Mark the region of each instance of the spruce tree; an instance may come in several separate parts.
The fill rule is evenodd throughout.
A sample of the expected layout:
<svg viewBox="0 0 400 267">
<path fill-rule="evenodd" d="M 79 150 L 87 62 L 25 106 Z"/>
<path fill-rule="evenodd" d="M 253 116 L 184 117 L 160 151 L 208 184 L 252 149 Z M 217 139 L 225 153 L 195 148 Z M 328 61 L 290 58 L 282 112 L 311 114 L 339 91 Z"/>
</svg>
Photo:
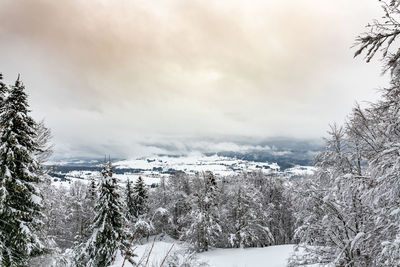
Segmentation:
<svg viewBox="0 0 400 267">
<path fill-rule="evenodd" d="M 124 249 L 123 246 L 124 242 L 127 238 L 126 223 L 126 219 L 123 213 L 123 206 L 120 200 L 119 188 L 117 184 L 117 179 L 113 176 L 113 172 L 111 162 L 109 161 L 103 165 L 102 173 L 102 179 L 99 186 L 100 194 L 95 209 L 96 214 L 91 228 L 92 234 L 88 241 L 84 244 L 82 249 L 76 260 L 77 266 L 82 266 L 105 267 L 111 264 L 114 260 L 119 249 Z"/>
<path fill-rule="evenodd" d="M 134 188 L 133 189 L 134 193 L 133 206 L 133 212 L 135 217 L 137 218 L 141 215 L 145 214 L 147 211 L 147 205 L 148 193 L 145 185 L 143 180 L 140 176 L 135 184 Z"/>
<path fill-rule="evenodd" d="M 30 258 L 44 252 L 43 246 L 36 233 L 42 225 L 41 216 L 41 197 L 37 185 L 39 181 L 38 171 L 40 167 L 33 155 L 37 152 L 38 148 L 36 141 L 36 124 L 29 114 L 28 104 L 24 86 L 18 78 L 5 100 L 4 100 L 0 115 L 1 134 L 0 141 L 0 182 L 1 186 L 0 231 L 0 256 L 1 266 L 27 266 Z M 7 90 L 3 83 L 0 85 L 2 94 Z"/>
<path fill-rule="evenodd" d="M 130 221 L 131 220 L 135 217 L 135 212 L 134 205 L 135 207 L 134 198 L 134 193 L 131 184 L 130 180 L 128 178 L 126 189 L 126 197 L 127 213 L 127 217 Z"/>
</svg>

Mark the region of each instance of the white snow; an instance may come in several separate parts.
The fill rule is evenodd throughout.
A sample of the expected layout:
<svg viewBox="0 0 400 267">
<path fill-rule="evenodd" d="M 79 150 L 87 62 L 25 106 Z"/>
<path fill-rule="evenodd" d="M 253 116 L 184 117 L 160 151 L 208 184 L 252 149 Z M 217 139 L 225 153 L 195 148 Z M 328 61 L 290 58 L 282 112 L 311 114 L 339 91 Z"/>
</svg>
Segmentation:
<svg viewBox="0 0 400 267">
<path fill-rule="evenodd" d="M 199 254 L 199 258 L 208 261 L 208 264 L 213 267 L 283 267 L 287 265 L 287 261 L 293 250 L 294 245 L 281 245 L 279 246 L 273 246 L 261 248 L 228 249 L 217 249 Z"/>
<path fill-rule="evenodd" d="M 134 252 L 137 256 L 134 259 L 135 262 L 140 264 L 144 266 L 148 258 L 148 266 L 159 266 L 167 254 L 170 255 L 176 251 L 180 249 L 185 248 L 184 244 L 178 242 L 158 241 L 154 242 L 154 247 L 152 248 L 153 241 L 149 241 L 149 242 L 143 245 L 133 246 Z M 109 267 L 121 267 L 124 260 L 123 256 L 118 253 L 113 265 Z M 126 261 L 124 266 L 129 267 L 134 266 L 128 262 L 130 261 Z M 171 249 L 170 254 L 167 253 Z"/>
<path fill-rule="evenodd" d="M 189 174 L 193 174 L 204 171 L 212 171 L 215 175 L 225 176 L 235 174 L 235 170 L 252 170 L 250 171 L 260 170 L 264 172 L 269 172 L 272 170 L 279 170 L 279 166 L 275 163 L 259 162 L 254 162 L 215 155 L 209 156 L 195 154 L 191 154 L 186 156 L 177 157 L 159 156 L 151 158 L 134 159 L 115 162 L 114 165 L 118 168 L 134 168 L 146 170 L 153 170 L 153 168 L 161 168 L 164 172 L 171 168 L 175 170 L 182 171 Z"/>
<path fill-rule="evenodd" d="M 286 174 L 290 176 L 293 175 L 303 176 L 307 175 L 311 175 L 315 173 L 316 168 L 312 166 L 299 166 L 299 165 L 292 168 L 287 169 L 283 172 Z"/>
<path fill-rule="evenodd" d="M 185 248 L 185 245 L 181 243 L 177 242 L 160 241 L 156 241 L 155 243 L 154 241 L 154 246 L 152 249 L 152 242 L 150 242 L 144 245 L 138 246 L 135 249 L 134 253 L 138 255 L 139 256 L 135 259 L 137 263 L 141 262 L 144 263 L 146 262 L 148 257 L 151 264 L 159 266 L 166 256 L 171 254 L 180 249 Z M 168 255 L 168 252 L 171 248 L 171 251 Z M 149 258 L 149 253 L 150 253 L 150 257 Z"/>
<path fill-rule="evenodd" d="M 213 249 L 210 251 L 196 254 L 199 261 L 206 263 L 211 267 L 284 267 L 287 265 L 287 261 L 293 250 L 294 245 L 280 245 L 261 248 L 251 248 Z M 135 258 L 136 264 L 140 262 L 144 266 L 150 251 L 151 250 L 148 262 L 148 266 L 159 266 L 167 254 L 170 255 L 176 252 L 184 251 L 189 246 L 183 242 L 175 241 L 171 240 L 161 241 L 154 242 L 154 247 L 152 248 L 153 241 L 150 241 L 143 245 L 135 246 L 134 253 L 139 256 Z M 123 257 L 119 255 L 112 267 L 122 267 Z M 124 266 L 129 267 L 133 266 L 127 261 Z M 167 253 L 171 248 L 171 252 Z"/>
</svg>

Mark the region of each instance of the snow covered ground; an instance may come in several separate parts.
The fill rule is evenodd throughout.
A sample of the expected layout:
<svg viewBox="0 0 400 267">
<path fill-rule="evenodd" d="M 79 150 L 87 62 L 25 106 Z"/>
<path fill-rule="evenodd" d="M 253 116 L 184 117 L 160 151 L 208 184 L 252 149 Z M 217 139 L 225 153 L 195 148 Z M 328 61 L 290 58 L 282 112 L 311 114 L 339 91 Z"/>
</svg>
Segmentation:
<svg viewBox="0 0 400 267">
<path fill-rule="evenodd" d="M 281 171 L 279 167 L 276 163 L 260 162 L 248 161 L 215 155 L 209 156 L 198 154 L 191 154 L 191 155 L 176 157 L 160 156 L 156 157 L 135 159 L 118 161 L 113 163 L 116 170 L 127 170 L 123 173 L 119 172 L 113 175 L 118 179 L 120 183 L 124 184 L 129 180 L 134 183 L 140 175 L 144 181 L 148 185 L 158 184 L 161 177 L 169 177 L 171 170 L 185 173 L 191 175 L 204 171 L 212 171 L 218 177 L 224 177 L 236 174 L 242 172 L 247 172 L 260 171 L 266 174 L 274 173 L 287 178 L 302 176 L 312 174 L 316 168 L 309 166 L 297 166 Z M 78 180 L 87 182 L 93 177 L 100 177 L 99 170 L 69 170 L 70 171 L 58 174 L 64 175 L 70 181 L 54 180 L 55 184 L 59 186 L 61 185 L 68 186 L 73 181 Z"/>
<path fill-rule="evenodd" d="M 273 246 L 262 248 L 231 249 L 218 249 L 200 254 L 198 258 L 208 261 L 209 266 L 222 267 L 268 267 L 282 267 L 287 265 L 287 261 L 293 250 L 293 245 L 282 245 L 278 246 Z"/>
<path fill-rule="evenodd" d="M 293 245 L 280 245 L 261 248 L 229 249 L 216 249 L 206 252 L 195 254 L 196 262 L 205 264 L 201 266 L 220 267 L 283 267 L 287 265 L 287 261 L 293 250 Z M 134 259 L 137 263 L 141 262 L 145 266 L 148 260 L 148 266 L 160 266 L 166 256 L 172 257 L 175 253 L 183 255 L 187 248 L 186 244 L 178 241 L 168 240 L 166 241 L 155 241 L 153 247 L 153 242 L 149 242 L 143 245 L 136 246 L 134 252 L 139 256 Z M 112 267 L 122 266 L 123 258 L 119 256 Z M 126 262 L 124 266 L 131 267 L 132 265 Z"/>
<path fill-rule="evenodd" d="M 198 172 L 207 171 L 212 171 L 215 175 L 225 176 L 234 174 L 238 170 L 251 170 L 253 171 L 258 170 L 269 173 L 272 170 L 279 170 L 279 166 L 275 163 L 255 162 L 237 159 L 215 155 L 207 156 L 200 154 L 189 154 L 189 155 L 177 157 L 159 156 L 151 158 L 144 158 L 118 161 L 113 164 L 118 168 L 135 168 L 147 170 L 151 170 L 158 168 L 164 170 L 172 169 L 190 174 L 194 174 Z"/>
<path fill-rule="evenodd" d="M 294 176 L 301 176 L 312 175 L 315 171 L 315 167 L 311 166 L 294 166 L 296 167 L 289 168 L 284 171 L 284 174 L 287 176 L 293 177 Z"/>
</svg>

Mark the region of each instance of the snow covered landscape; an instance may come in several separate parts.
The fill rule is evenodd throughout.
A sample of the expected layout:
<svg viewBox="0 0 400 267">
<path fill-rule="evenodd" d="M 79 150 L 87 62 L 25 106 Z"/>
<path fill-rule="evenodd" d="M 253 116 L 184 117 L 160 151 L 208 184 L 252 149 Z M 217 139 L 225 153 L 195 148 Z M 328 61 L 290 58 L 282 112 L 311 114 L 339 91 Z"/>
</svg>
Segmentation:
<svg viewBox="0 0 400 267">
<path fill-rule="evenodd" d="M 140 158 L 140 159 L 116 161 L 112 163 L 117 173 L 114 176 L 122 183 L 126 183 L 128 179 L 132 182 L 136 181 L 138 177 L 142 177 L 145 183 L 149 186 L 155 186 L 160 182 L 160 178 L 168 178 L 171 174 L 178 173 L 184 173 L 188 175 L 195 175 L 203 172 L 210 171 L 216 176 L 221 178 L 234 175 L 243 172 L 261 172 L 265 174 L 275 175 L 287 178 L 288 180 L 313 174 L 314 167 L 310 166 L 296 166 L 282 170 L 277 163 L 259 162 L 250 161 L 214 155 L 212 156 L 206 156 L 199 154 L 194 155 L 176 157 L 160 156 L 156 156 L 149 158 Z M 94 162 L 81 161 L 72 163 L 64 161 L 59 162 L 49 162 L 48 166 L 52 169 L 53 181 L 62 185 L 69 184 L 73 181 L 79 180 L 89 182 L 92 176 L 100 177 L 101 164 L 96 161 Z M 68 167 L 61 170 L 56 169 L 61 166 Z M 91 170 L 81 170 L 86 167 L 93 169 Z"/>
<path fill-rule="evenodd" d="M 278 0 L 252 1 L 230 0 L 122 0 L 106 1 L 0 0 L 0 267 L 334 267 L 400 267 L 400 0 Z"/>
</svg>

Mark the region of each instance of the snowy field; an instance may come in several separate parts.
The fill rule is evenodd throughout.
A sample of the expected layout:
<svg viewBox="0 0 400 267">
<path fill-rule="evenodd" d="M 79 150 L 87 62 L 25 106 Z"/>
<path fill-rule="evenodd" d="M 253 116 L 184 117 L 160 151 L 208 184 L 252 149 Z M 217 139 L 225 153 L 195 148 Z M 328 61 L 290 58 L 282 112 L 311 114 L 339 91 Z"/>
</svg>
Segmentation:
<svg viewBox="0 0 400 267">
<path fill-rule="evenodd" d="M 194 258 L 197 264 L 204 264 L 200 266 L 221 267 L 283 267 L 287 265 L 287 261 L 293 250 L 294 245 L 280 245 L 261 248 L 229 249 L 212 249 L 211 251 L 200 253 L 196 253 Z M 187 248 L 187 244 L 177 241 L 170 240 L 166 241 L 156 241 L 153 246 L 153 242 L 149 242 L 143 245 L 135 246 L 135 252 L 138 256 L 134 260 L 144 266 L 148 263 L 147 266 L 160 266 L 167 255 L 171 258 L 175 253 L 180 255 L 179 259 L 187 258 L 188 254 L 184 255 Z M 112 267 L 122 266 L 123 261 L 122 257 L 119 256 Z M 131 267 L 132 265 L 127 262 L 123 265 Z"/>
<path fill-rule="evenodd" d="M 172 169 L 190 174 L 194 174 L 198 172 L 207 171 L 211 171 L 215 174 L 221 176 L 226 176 L 235 174 L 235 170 L 241 170 L 254 171 L 259 170 L 269 174 L 272 170 L 279 171 L 279 166 L 275 163 L 257 162 L 235 159 L 216 155 L 208 156 L 195 153 L 184 156 L 176 157 L 161 156 L 150 158 L 133 159 L 120 161 L 113 163 L 118 168 L 136 168 L 146 170 L 152 170 L 155 168 L 160 168 L 164 170 Z"/>
<path fill-rule="evenodd" d="M 169 170 L 179 171 L 191 175 L 205 171 L 212 171 L 218 177 L 225 177 L 237 174 L 243 172 L 247 172 L 260 171 L 265 174 L 274 173 L 282 177 L 289 178 L 314 174 L 315 168 L 311 166 L 297 166 L 281 171 L 279 166 L 275 163 L 259 162 L 249 161 L 219 156 L 215 155 L 211 156 L 206 156 L 199 154 L 192 154 L 187 156 L 175 157 L 170 157 L 164 156 L 117 161 L 113 163 L 115 169 L 127 169 L 131 168 L 141 171 L 120 173 L 113 174 L 121 184 L 126 184 L 128 180 L 135 183 L 139 176 L 143 178 L 144 182 L 149 186 L 160 183 L 160 177 L 168 178 L 170 175 Z M 52 182 L 57 186 L 64 186 L 68 187 L 73 181 L 79 181 L 87 183 L 93 178 L 99 179 L 101 175 L 98 171 L 76 170 L 72 170 L 64 174 L 69 181 L 63 181 L 56 179 Z"/>
<path fill-rule="evenodd" d="M 273 246 L 262 248 L 229 249 L 218 249 L 200 254 L 198 258 L 208 261 L 209 266 L 222 267 L 268 267 L 282 267 L 287 265 L 287 261 L 293 250 L 293 245 L 282 245 L 278 246 Z"/>
</svg>

